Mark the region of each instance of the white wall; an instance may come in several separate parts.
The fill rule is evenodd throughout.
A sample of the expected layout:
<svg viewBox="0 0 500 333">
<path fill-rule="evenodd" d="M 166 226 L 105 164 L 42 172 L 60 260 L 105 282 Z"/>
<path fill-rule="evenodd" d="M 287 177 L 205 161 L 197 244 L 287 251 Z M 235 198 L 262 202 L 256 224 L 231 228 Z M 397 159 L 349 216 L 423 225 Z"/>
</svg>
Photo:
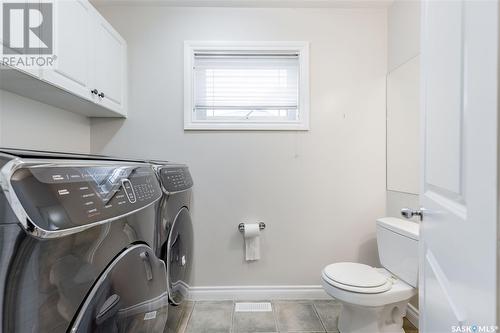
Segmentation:
<svg viewBox="0 0 500 333">
<path fill-rule="evenodd" d="M 420 55 L 420 1 L 408 0 L 395 0 L 388 10 L 388 73 L 394 73 L 399 70 L 406 71 L 404 67 L 411 66 L 410 62 L 414 61 Z M 386 211 L 387 216 L 401 217 L 400 211 L 402 207 L 419 208 L 419 196 L 418 194 L 387 190 Z M 407 137 L 400 140 L 411 144 L 408 146 L 409 154 L 419 155 L 418 146 L 419 138 L 408 139 Z M 419 78 L 408 78 L 409 82 L 403 83 L 409 87 L 418 85 Z M 418 135 L 419 124 L 414 127 L 405 134 L 410 135 Z M 418 296 L 415 296 L 409 303 L 418 309 Z M 417 164 L 412 168 L 406 168 L 411 172 L 415 172 L 418 167 L 418 161 L 413 161 Z M 414 114 L 410 118 L 408 126 L 419 116 Z M 414 112 L 420 109 L 414 105 L 408 105 Z M 408 176 L 412 178 L 420 176 L 415 174 Z M 394 140 L 394 136 L 387 137 Z M 393 144 L 390 141 L 389 148 Z M 398 126 L 394 122 L 392 125 Z M 418 326 L 418 322 L 413 323 Z M 418 221 L 415 217 L 413 220 Z M 388 127 L 388 132 L 391 132 Z"/>
<path fill-rule="evenodd" d="M 420 1 L 406 0 L 395 0 L 388 10 L 388 72 L 391 72 L 404 65 L 419 55 L 420 51 Z M 400 217 L 400 209 L 404 207 L 417 208 L 419 200 L 417 194 L 407 193 L 387 190 L 387 216 L 393 216 Z M 420 154 L 416 151 L 414 152 L 409 152 L 409 154 Z"/>
<path fill-rule="evenodd" d="M 420 57 L 416 56 L 396 68 L 387 75 L 387 175 L 387 190 L 418 194 L 420 179 L 419 175 L 420 159 L 420 78 Z"/>
<path fill-rule="evenodd" d="M 121 7 L 98 8 L 128 42 L 129 58 L 129 116 L 127 120 L 96 119 L 92 121 L 92 152 L 174 160 L 188 163 L 195 179 L 193 215 L 195 236 L 194 286 L 234 285 L 319 285 L 320 271 L 325 265 L 337 261 L 358 261 L 376 265 L 375 219 L 385 214 L 385 95 L 387 20 L 386 9 L 302 9 Z M 311 41 L 311 131 L 305 132 L 183 132 L 183 40 L 302 40 Z M 243 262 L 243 240 L 237 229 L 238 223 L 258 219 L 267 223 L 262 239 L 262 260 L 250 264 Z"/>
<path fill-rule="evenodd" d="M 420 53 L 420 0 L 395 0 L 388 10 L 388 70 L 389 72 L 406 62 Z"/>
<path fill-rule="evenodd" d="M 61 151 L 79 152 L 86 153 L 90 152 L 90 120 L 86 117 L 60 109 L 2 90 L 0 90 L 0 147 Z"/>
</svg>

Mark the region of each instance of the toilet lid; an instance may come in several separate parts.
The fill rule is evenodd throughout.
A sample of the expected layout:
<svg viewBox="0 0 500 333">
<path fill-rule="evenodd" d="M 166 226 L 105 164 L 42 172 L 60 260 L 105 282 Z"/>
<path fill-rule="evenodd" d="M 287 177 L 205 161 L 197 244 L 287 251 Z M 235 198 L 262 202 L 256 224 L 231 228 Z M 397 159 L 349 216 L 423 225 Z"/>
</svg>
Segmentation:
<svg viewBox="0 0 500 333">
<path fill-rule="evenodd" d="M 373 293 L 382 292 L 388 290 L 392 287 L 392 282 L 389 278 L 372 267 L 367 265 L 356 263 L 344 262 L 332 264 L 326 267 L 323 272 L 324 277 L 334 286 L 347 290 L 366 293 L 375 292 Z"/>
</svg>

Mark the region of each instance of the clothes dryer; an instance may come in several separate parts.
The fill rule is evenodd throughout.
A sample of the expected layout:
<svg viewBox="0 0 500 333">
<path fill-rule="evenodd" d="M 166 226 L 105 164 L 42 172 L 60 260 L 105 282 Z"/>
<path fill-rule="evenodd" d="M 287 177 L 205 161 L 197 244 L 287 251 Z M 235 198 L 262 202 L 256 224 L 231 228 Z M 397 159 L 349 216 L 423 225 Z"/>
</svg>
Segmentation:
<svg viewBox="0 0 500 333">
<path fill-rule="evenodd" d="M 0 305 L 1 327 L 3 332 L 163 332 L 167 321 L 168 301 L 167 271 L 164 262 L 156 254 L 158 234 L 156 215 L 156 205 L 162 196 L 162 190 L 151 164 L 132 161 L 115 160 L 101 156 L 79 155 L 0 149 L 0 247 Z"/>
</svg>

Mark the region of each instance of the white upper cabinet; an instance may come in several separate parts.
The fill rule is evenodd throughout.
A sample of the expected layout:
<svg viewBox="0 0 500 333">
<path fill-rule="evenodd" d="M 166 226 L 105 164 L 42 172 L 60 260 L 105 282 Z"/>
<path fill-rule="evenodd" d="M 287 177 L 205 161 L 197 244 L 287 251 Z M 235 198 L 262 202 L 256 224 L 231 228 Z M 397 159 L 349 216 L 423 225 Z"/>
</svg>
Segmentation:
<svg viewBox="0 0 500 333">
<path fill-rule="evenodd" d="M 44 67 L 40 70 L 26 69 L 10 66 L 11 70 L 0 71 L 0 88 L 70 111 L 93 117 L 125 117 L 127 112 L 126 104 L 127 50 L 126 42 L 87 0 L 54 0 L 49 2 L 52 6 L 52 16 L 53 20 L 52 37 L 53 54 L 57 59 L 52 68 Z M 27 0 L 30 5 L 44 3 L 37 0 Z M 2 35 L 2 27 L 0 23 L 0 40 Z"/>
<path fill-rule="evenodd" d="M 126 43 L 120 35 L 113 29 L 109 23 L 96 13 L 94 17 L 92 36 L 93 44 L 93 56 L 92 60 L 93 86 L 98 91 L 97 96 L 92 96 L 103 106 L 124 114 L 126 97 Z"/>
<path fill-rule="evenodd" d="M 91 98 L 91 61 L 89 50 L 91 48 L 90 31 L 93 14 L 89 3 L 85 0 L 76 0 L 72 1 L 54 1 L 54 53 L 57 57 L 57 67 L 52 70 L 44 70 L 42 74 L 42 79 L 83 98 Z"/>
</svg>

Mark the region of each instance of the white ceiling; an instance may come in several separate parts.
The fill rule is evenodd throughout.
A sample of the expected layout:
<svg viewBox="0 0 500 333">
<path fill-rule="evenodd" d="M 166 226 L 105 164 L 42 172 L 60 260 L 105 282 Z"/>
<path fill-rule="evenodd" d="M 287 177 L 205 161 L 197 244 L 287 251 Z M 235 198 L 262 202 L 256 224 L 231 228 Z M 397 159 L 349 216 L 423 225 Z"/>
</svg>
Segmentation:
<svg viewBox="0 0 500 333">
<path fill-rule="evenodd" d="M 96 6 L 116 6 L 120 5 L 135 6 L 159 6 L 182 7 L 250 7 L 287 8 L 386 8 L 395 0 L 90 0 Z"/>
</svg>

